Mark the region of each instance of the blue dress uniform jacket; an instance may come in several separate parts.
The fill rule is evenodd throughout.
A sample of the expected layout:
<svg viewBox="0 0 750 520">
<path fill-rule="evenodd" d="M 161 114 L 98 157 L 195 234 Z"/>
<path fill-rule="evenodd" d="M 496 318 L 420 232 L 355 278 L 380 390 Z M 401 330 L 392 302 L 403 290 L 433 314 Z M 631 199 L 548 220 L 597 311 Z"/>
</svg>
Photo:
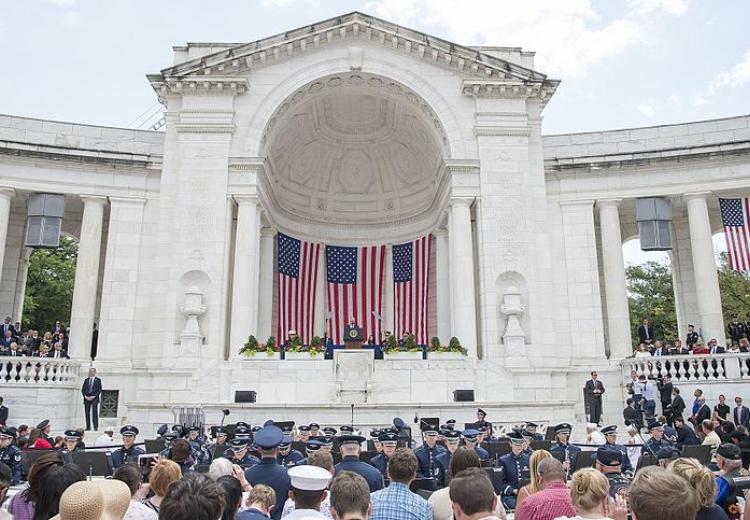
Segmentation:
<svg viewBox="0 0 750 520">
<path fill-rule="evenodd" d="M 129 449 L 122 447 L 112 452 L 112 457 L 113 467 L 116 469 L 126 464 L 133 462 L 137 462 L 139 455 L 144 455 L 145 451 L 141 448 L 137 446 L 133 446 Z"/>
<path fill-rule="evenodd" d="M 305 459 L 305 457 L 299 451 L 295 450 L 291 450 L 288 454 L 284 455 L 279 454 L 277 458 L 277 462 L 281 465 L 287 467 L 287 468 L 295 466 Z"/>
<path fill-rule="evenodd" d="M 238 465 L 244 469 L 255 466 L 260 463 L 260 460 L 256 457 L 248 452 L 240 459 L 235 458 L 235 456 L 232 450 L 226 450 L 224 456 L 231 462 Z"/>
<path fill-rule="evenodd" d="M 529 455 L 522 453 L 516 456 L 511 452 L 499 458 L 496 464 L 496 467 L 503 469 L 501 483 L 502 501 L 506 508 L 515 509 L 516 503 L 516 495 L 520 487 L 521 482 L 529 479 Z"/>
<path fill-rule="evenodd" d="M 367 481 L 371 493 L 378 490 L 382 489 L 384 485 L 383 477 L 379 471 L 367 463 L 360 461 L 358 457 L 354 456 L 347 456 L 342 459 L 342 461 L 334 467 L 336 474 L 342 471 L 351 471 L 360 475 Z"/>
<path fill-rule="evenodd" d="M 623 445 L 619 444 L 610 444 L 605 444 L 606 447 L 613 448 L 619 451 L 623 454 L 623 460 L 621 466 L 621 471 L 624 473 L 632 473 L 633 471 L 632 465 L 628 456 L 627 448 Z M 593 456 L 596 457 L 596 455 Z"/>
<path fill-rule="evenodd" d="M 0 462 L 8 466 L 11 470 L 11 485 L 19 485 L 21 478 L 21 450 L 15 445 L 10 445 L 5 448 L 0 448 Z"/>
<path fill-rule="evenodd" d="M 488 451 L 480 446 L 476 446 L 474 449 L 481 461 L 486 461 L 490 459 L 490 456 Z"/>
<path fill-rule="evenodd" d="M 442 452 L 437 445 L 430 449 L 425 443 L 414 451 L 414 452 L 418 462 L 417 473 L 417 478 L 435 478 L 439 480 L 441 477 L 441 467 L 436 458 Z"/>
<path fill-rule="evenodd" d="M 650 452 L 656 453 L 662 448 L 672 448 L 671 444 L 667 441 L 663 439 L 658 441 L 652 437 L 647 440 L 642 453 L 652 453 Z"/>
<path fill-rule="evenodd" d="M 379 470 L 383 478 L 388 478 L 387 471 L 388 458 L 384 453 L 380 453 L 372 458 L 369 463 L 372 466 Z"/>
<path fill-rule="evenodd" d="M 569 461 L 569 474 L 575 467 L 577 458 L 582 451 L 579 447 L 568 444 L 567 445 L 556 442 L 551 445 L 549 452 L 554 453 L 563 453 L 563 461 L 567 458 Z"/>
<path fill-rule="evenodd" d="M 263 458 L 260 463 L 249 468 L 245 471 L 245 475 L 247 482 L 253 486 L 260 484 L 264 484 L 274 489 L 276 496 L 276 505 L 272 511 L 271 518 L 275 520 L 280 520 L 283 510 L 284 503 L 288 497 L 288 493 L 291 486 L 287 468 L 279 465 L 275 458 Z"/>
<path fill-rule="evenodd" d="M 65 463 L 73 463 L 73 459 L 72 458 L 71 453 L 67 448 L 63 448 L 59 450 L 59 452 L 63 457 Z M 83 448 L 79 445 L 72 451 L 79 452 L 84 452 Z"/>
<path fill-rule="evenodd" d="M 268 520 L 269 517 L 258 510 L 253 508 L 239 512 L 236 517 L 236 520 Z"/>
<path fill-rule="evenodd" d="M 450 451 L 445 451 L 438 454 L 436 458 L 440 467 L 440 474 L 437 480 L 439 487 L 443 487 L 448 484 L 450 465 L 452 454 Z"/>
</svg>

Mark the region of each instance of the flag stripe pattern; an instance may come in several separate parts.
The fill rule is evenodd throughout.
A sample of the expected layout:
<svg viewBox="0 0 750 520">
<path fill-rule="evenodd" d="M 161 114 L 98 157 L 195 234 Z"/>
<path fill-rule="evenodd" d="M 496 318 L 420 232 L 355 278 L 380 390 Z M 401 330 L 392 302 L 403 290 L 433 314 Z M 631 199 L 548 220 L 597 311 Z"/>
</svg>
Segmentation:
<svg viewBox="0 0 750 520">
<path fill-rule="evenodd" d="M 431 243 L 430 236 L 425 236 L 414 241 L 393 246 L 393 272 L 394 294 L 395 334 L 398 339 L 406 332 L 413 334 L 417 344 L 424 345 L 428 344 L 428 284 L 430 264 L 430 253 Z"/>
<path fill-rule="evenodd" d="M 350 318 L 354 318 L 358 326 L 362 327 L 365 338 L 372 334 L 377 340 L 381 333 L 381 323 L 378 318 L 382 315 L 382 303 L 384 272 L 385 246 L 344 247 L 326 245 L 327 294 L 329 319 L 327 333 L 335 344 L 343 344 L 343 330 Z"/>
<path fill-rule="evenodd" d="M 288 236 L 279 232 L 277 236 L 278 244 L 277 266 L 278 276 L 278 316 L 277 339 L 279 345 L 286 340 L 288 331 L 294 329 L 300 337 L 303 344 L 309 344 L 312 337 L 316 333 L 314 320 L 318 271 L 318 260 L 321 249 L 321 244 L 307 242 Z"/>
<path fill-rule="evenodd" d="M 748 224 L 750 221 L 750 198 L 741 198 L 739 199 L 720 199 L 720 205 L 725 239 L 727 245 L 729 264 L 731 269 L 736 270 L 750 270 L 750 228 Z"/>
</svg>

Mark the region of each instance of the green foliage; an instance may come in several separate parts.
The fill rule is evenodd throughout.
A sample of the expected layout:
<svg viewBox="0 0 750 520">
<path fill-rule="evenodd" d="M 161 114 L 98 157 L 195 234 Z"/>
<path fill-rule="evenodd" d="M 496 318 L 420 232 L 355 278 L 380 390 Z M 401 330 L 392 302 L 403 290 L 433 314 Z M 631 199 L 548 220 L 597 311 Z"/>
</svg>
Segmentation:
<svg viewBox="0 0 750 520">
<path fill-rule="evenodd" d="M 432 337 L 430 340 L 430 345 L 429 343 L 428 351 L 433 351 L 433 352 L 437 351 L 441 349 L 440 339 L 437 337 Z"/>
<path fill-rule="evenodd" d="M 240 349 L 238 353 L 245 356 L 249 357 L 255 355 L 260 349 L 258 341 L 254 335 L 249 335 L 248 339 Z"/>
<path fill-rule="evenodd" d="M 272 351 L 276 349 L 276 340 L 275 336 L 270 336 L 266 342 L 266 347 L 267 349 Z"/>
<path fill-rule="evenodd" d="M 413 334 L 409 334 L 406 339 L 405 344 L 405 350 L 408 352 L 417 352 L 421 351 L 421 349 L 416 343 L 415 337 Z"/>
<path fill-rule="evenodd" d="M 287 345 L 286 350 L 288 352 L 300 352 L 303 350 L 303 346 L 300 337 L 297 335 L 290 339 Z"/>
<path fill-rule="evenodd" d="M 638 337 L 637 330 L 643 318 L 648 318 L 653 329 L 656 337 L 671 340 L 678 337 L 677 323 L 671 266 L 657 262 L 650 261 L 643 264 L 626 267 L 626 277 L 632 334 L 635 342 Z"/>
<path fill-rule="evenodd" d="M 720 266 L 718 273 L 722 304 L 722 309 L 724 318 L 728 323 L 734 315 L 741 321 L 746 321 L 750 312 L 750 277 L 747 272 L 741 271 L 734 271 L 729 268 L 727 253 L 721 253 Z"/>
<path fill-rule="evenodd" d="M 391 352 L 399 350 L 399 346 L 395 336 L 391 334 L 386 338 L 384 348 L 384 352 Z"/>
<path fill-rule="evenodd" d="M 26 291 L 25 295 L 22 327 L 39 330 L 40 334 L 52 327 L 56 320 L 60 320 L 65 327 L 69 324 L 74 285 L 78 245 L 74 239 L 66 236 L 61 236 L 59 248 L 53 249 L 35 249 L 30 256 Z"/>
</svg>

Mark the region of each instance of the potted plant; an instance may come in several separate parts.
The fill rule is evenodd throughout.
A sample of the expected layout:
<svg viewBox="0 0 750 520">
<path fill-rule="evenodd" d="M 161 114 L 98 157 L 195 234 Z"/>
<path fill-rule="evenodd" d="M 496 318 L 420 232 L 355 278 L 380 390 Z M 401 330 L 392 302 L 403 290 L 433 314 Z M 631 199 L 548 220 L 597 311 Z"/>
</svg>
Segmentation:
<svg viewBox="0 0 750 520">
<path fill-rule="evenodd" d="M 246 357 L 251 357 L 255 355 L 259 350 L 260 346 L 257 340 L 254 335 L 250 335 L 247 340 L 237 353 Z"/>
<path fill-rule="evenodd" d="M 440 346 L 430 352 L 432 359 L 448 360 L 449 359 L 463 359 L 467 354 L 466 349 L 461 346 L 460 342 L 456 337 L 452 337 L 449 342 L 449 346 Z"/>
<path fill-rule="evenodd" d="M 310 343 L 309 348 L 309 353 L 311 357 L 315 357 L 324 352 L 325 348 L 324 350 L 322 343 L 322 339 L 318 336 L 313 336 Z"/>
<path fill-rule="evenodd" d="M 416 344 L 415 336 L 411 334 L 407 334 L 406 338 L 402 347 L 400 348 L 393 337 L 393 343 L 396 343 L 395 349 L 392 345 L 387 345 L 384 351 L 390 358 L 415 360 L 419 360 L 423 359 L 422 347 Z"/>
<path fill-rule="evenodd" d="M 383 347 L 384 353 L 392 353 L 400 350 L 398 343 L 394 335 L 388 335 L 385 340 Z"/>
<path fill-rule="evenodd" d="M 430 343 L 428 347 L 428 352 L 437 352 L 441 350 L 441 346 L 440 341 L 438 337 L 433 337 L 430 339 Z"/>
</svg>

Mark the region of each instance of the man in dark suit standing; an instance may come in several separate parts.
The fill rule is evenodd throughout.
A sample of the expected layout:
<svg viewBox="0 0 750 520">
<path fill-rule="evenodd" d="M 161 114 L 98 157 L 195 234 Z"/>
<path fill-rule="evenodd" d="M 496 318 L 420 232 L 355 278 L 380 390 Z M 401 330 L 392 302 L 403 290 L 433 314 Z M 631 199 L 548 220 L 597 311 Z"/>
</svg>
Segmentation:
<svg viewBox="0 0 750 520">
<path fill-rule="evenodd" d="M 16 329 L 11 322 L 11 317 L 7 316 L 5 319 L 0 331 L 2 333 L 2 337 L 6 337 L 8 332 L 10 331 L 10 337 L 12 337 L 14 341 L 18 334 Z"/>
<path fill-rule="evenodd" d="M 669 375 L 665 375 L 659 380 L 657 380 L 657 387 L 659 391 L 660 395 L 660 399 L 662 407 L 662 413 L 666 414 L 668 408 L 672 402 L 673 384 Z"/>
<path fill-rule="evenodd" d="M 734 424 L 738 426 L 742 425 L 747 429 L 750 424 L 750 409 L 742 404 L 742 398 L 738 396 L 735 399 L 736 408 L 733 411 Z"/>
<path fill-rule="evenodd" d="M 688 326 L 688 332 L 686 336 L 686 343 L 688 350 L 692 350 L 693 346 L 697 343 L 701 336 L 694 329 L 694 325 L 690 324 Z"/>
<path fill-rule="evenodd" d="M 719 346 L 717 340 L 713 337 L 709 342 L 709 354 L 723 354 L 726 352 L 725 347 Z"/>
<path fill-rule="evenodd" d="M 703 421 L 711 418 L 711 410 L 707 404 L 706 406 L 706 401 L 705 396 L 702 395 L 697 399 L 698 403 L 698 409 L 695 415 L 693 416 L 692 421 L 696 428 L 698 431 Z"/>
<path fill-rule="evenodd" d="M 0 397 L 0 426 L 5 426 L 8 418 L 9 411 L 7 407 L 3 405 L 3 399 L 4 398 Z"/>
<path fill-rule="evenodd" d="M 660 341 L 656 341 L 654 345 L 653 355 L 656 356 L 664 356 L 669 355 L 668 349 L 667 349 L 663 347 L 663 343 Z"/>
<path fill-rule="evenodd" d="M 597 379 L 598 375 L 595 371 L 591 373 L 591 379 L 585 383 L 584 390 L 586 405 L 589 411 L 590 419 L 590 423 L 599 424 L 602 412 L 602 400 L 601 396 L 605 391 L 603 383 Z"/>
<path fill-rule="evenodd" d="M 642 319 L 642 325 L 638 327 L 639 341 L 648 344 L 652 344 L 654 340 L 654 334 L 653 327 L 651 327 L 647 318 Z"/>
<path fill-rule="evenodd" d="M 92 367 L 89 370 L 88 378 L 84 380 L 81 391 L 84 398 L 84 405 L 86 421 L 86 430 L 91 430 L 91 424 L 93 420 L 94 430 L 98 430 L 98 410 L 102 388 L 101 382 L 100 378 L 96 377 L 96 369 Z"/>
<path fill-rule="evenodd" d="M 732 321 L 727 325 L 727 333 L 730 338 L 732 342 L 738 342 L 745 336 L 745 326 L 743 323 L 739 322 L 735 314 Z"/>
<path fill-rule="evenodd" d="M 681 397 L 679 388 L 673 387 L 673 398 L 671 403 L 673 416 L 676 418 L 680 417 L 680 419 L 683 415 L 686 405 L 683 398 Z"/>
</svg>

